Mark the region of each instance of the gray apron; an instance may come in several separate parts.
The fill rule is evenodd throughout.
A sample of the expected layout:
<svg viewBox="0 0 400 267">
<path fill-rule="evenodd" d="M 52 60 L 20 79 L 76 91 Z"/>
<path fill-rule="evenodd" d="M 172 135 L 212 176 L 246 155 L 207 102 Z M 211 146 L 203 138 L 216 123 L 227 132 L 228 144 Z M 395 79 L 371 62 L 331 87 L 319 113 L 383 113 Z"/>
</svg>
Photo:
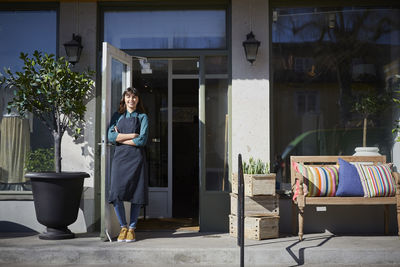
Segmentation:
<svg viewBox="0 0 400 267">
<path fill-rule="evenodd" d="M 115 149 L 111 172 L 111 184 L 108 202 L 113 203 L 117 200 L 130 202 L 136 204 L 140 204 L 147 205 L 148 201 L 148 177 L 146 159 L 144 147 L 139 147 L 117 143 L 117 145 Z M 124 114 L 117 124 L 118 131 L 121 133 L 140 133 L 140 121 L 138 117 L 134 117 L 126 118 Z"/>
</svg>

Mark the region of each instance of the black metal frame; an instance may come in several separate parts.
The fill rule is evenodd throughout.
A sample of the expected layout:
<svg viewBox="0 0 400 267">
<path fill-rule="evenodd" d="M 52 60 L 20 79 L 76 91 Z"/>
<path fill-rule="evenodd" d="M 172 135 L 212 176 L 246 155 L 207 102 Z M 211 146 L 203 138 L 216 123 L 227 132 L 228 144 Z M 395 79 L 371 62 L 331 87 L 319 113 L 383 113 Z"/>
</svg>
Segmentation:
<svg viewBox="0 0 400 267">
<path fill-rule="evenodd" d="M 238 196 L 237 217 L 237 241 L 238 245 L 240 248 L 240 266 L 243 267 L 244 265 L 244 179 L 243 174 L 242 157 L 240 153 L 238 156 Z"/>
</svg>

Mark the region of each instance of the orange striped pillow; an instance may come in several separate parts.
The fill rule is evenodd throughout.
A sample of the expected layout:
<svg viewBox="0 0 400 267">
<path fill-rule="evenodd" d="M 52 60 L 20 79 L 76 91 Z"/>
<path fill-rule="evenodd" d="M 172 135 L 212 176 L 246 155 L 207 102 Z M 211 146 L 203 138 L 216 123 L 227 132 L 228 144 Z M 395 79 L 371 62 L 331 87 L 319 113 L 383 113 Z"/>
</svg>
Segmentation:
<svg viewBox="0 0 400 267">
<path fill-rule="evenodd" d="M 307 186 L 308 190 L 307 196 L 335 196 L 338 184 L 338 165 L 327 165 L 322 167 L 310 166 L 302 165 L 304 164 L 294 162 L 293 165 L 294 169 L 305 177 L 304 181 Z"/>
</svg>

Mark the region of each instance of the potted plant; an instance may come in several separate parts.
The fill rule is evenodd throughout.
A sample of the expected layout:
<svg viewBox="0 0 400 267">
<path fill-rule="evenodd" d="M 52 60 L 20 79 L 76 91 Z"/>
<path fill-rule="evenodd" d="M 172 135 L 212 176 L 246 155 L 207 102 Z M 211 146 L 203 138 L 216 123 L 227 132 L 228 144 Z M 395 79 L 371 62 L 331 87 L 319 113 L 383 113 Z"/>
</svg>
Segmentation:
<svg viewBox="0 0 400 267">
<path fill-rule="evenodd" d="M 14 73 L 9 69 L 5 70 L 6 75 L 1 77 L 0 84 L 5 88 L 14 88 L 14 96 L 12 101 L 8 103 L 8 111 L 14 110 L 22 116 L 28 112 L 34 114 L 50 131 L 54 139 L 54 160 L 55 172 L 30 172 L 25 175 L 31 182 L 36 214 L 38 221 L 47 227 L 47 231 L 38 237 L 42 239 L 62 239 L 73 238 L 74 234 L 68 229 L 68 225 L 76 221 L 83 188 L 83 180 L 90 176 L 84 172 L 61 172 L 61 144 L 62 138 L 67 128 L 71 129 L 76 137 L 80 135 L 86 109 L 86 102 L 94 85 L 92 77 L 93 71 L 78 73 L 71 70 L 69 62 L 64 57 L 56 58 L 52 55 L 35 51 L 31 59 L 26 53 L 21 53 L 20 57 L 23 61 L 23 71 Z"/>
<path fill-rule="evenodd" d="M 270 173 L 270 167 L 269 163 L 265 163 L 259 159 L 256 160 L 250 157 L 248 162 L 243 162 L 244 186 L 245 196 L 266 195 L 275 195 L 276 183 L 276 173 Z M 233 173 L 232 178 L 232 192 L 236 194 L 238 193 L 238 177 L 237 173 Z"/>
<path fill-rule="evenodd" d="M 368 123 L 371 117 L 385 110 L 389 105 L 390 101 L 390 97 L 388 93 L 378 93 L 375 91 L 369 91 L 366 93 L 360 94 L 355 100 L 352 110 L 359 114 L 362 118 L 363 130 L 363 146 L 355 149 L 356 153 L 353 155 L 379 155 L 379 148 L 375 147 L 367 147 L 367 129 Z"/>
</svg>

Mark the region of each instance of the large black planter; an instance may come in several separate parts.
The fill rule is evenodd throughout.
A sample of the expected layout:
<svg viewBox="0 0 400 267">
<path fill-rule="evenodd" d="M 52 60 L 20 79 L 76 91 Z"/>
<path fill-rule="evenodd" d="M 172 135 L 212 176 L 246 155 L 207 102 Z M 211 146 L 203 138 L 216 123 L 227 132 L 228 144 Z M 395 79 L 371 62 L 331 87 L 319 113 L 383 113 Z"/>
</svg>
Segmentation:
<svg viewBox="0 0 400 267">
<path fill-rule="evenodd" d="M 38 222 L 47 227 L 47 231 L 39 235 L 40 239 L 52 240 L 67 239 L 75 238 L 75 235 L 68 228 L 68 226 L 76 221 L 78 214 L 83 187 L 84 178 L 89 177 L 89 174 L 84 172 L 63 172 L 59 173 L 49 172 L 43 173 L 27 173 L 25 176 L 31 180 L 33 196 L 36 214 Z"/>
</svg>

